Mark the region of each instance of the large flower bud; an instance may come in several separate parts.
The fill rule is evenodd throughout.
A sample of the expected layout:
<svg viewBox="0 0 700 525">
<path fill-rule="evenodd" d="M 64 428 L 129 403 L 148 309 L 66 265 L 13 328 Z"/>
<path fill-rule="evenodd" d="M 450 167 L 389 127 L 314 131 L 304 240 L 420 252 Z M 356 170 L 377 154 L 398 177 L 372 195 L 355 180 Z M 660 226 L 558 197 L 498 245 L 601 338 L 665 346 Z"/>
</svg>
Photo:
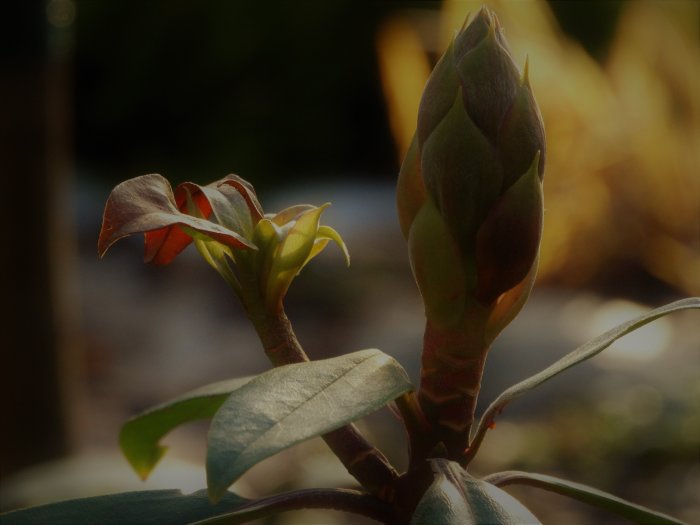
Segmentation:
<svg viewBox="0 0 700 525">
<path fill-rule="evenodd" d="M 528 81 L 527 68 L 520 74 L 511 56 L 496 17 L 484 7 L 469 25 L 460 31 L 434 69 L 428 81 L 420 104 L 416 136 L 402 167 L 398 187 L 399 217 L 404 234 L 409 240 L 414 272 L 424 298 L 429 321 L 433 312 L 437 324 L 451 324 L 452 319 L 442 317 L 445 304 L 474 299 L 485 308 L 493 308 L 501 296 L 527 279 L 535 264 L 541 235 L 542 213 L 542 182 L 545 148 L 543 123 Z M 460 317 L 452 307 L 448 312 L 451 318 Z"/>
<path fill-rule="evenodd" d="M 542 120 L 528 81 L 527 63 L 522 76 L 515 65 L 495 16 L 485 8 L 457 35 L 430 75 L 420 104 L 416 134 L 400 171 L 397 193 L 399 216 L 402 230 L 408 241 L 412 269 L 423 299 L 427 320 L 422 357 L 421 383 L 418 395 L 419 404 L 433 430 L 420 455 L 433 454 L 442 448 L 450 460 L 463 462 L 485 360 L 491 342 L 522 308 L 534 281 L 542 226 L 543 207 L 542 190 L 545 144 Z"/>
</svg>

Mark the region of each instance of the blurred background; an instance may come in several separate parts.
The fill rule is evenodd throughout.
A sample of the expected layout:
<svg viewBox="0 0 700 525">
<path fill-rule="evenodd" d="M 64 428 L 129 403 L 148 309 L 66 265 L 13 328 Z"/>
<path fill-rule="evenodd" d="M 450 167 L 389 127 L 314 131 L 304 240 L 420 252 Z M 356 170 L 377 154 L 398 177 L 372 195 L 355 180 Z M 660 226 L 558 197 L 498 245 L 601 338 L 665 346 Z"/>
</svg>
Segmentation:
<svg viewBox="0 0 700 525">
<path fill-rule="evenodd" d="M 97 260 L 96 243 L 104 202 L 115 183 L 145 173 L 160 172 L 174 184 L 186 180 L 204 184 L 232 172 L 252 181 L 267 212 L 300 202 L 334 202 L 323 217 L 345 237 L 354 262 L 348 271 L 339 252 L 329 249 L 294 282 L 286 307 L 307 352 L 315 359 L 375 346 L 394 356 L 417 378 L 423 325 L 420 299 L 413 283 L 394 207 L 394 179 L 414 129 L 420 94 L 431 68 L 469 12 L 476 13 L 483 1 L 186 2 L 152 1 L 36 0 L 8 3 L 0 39 L 0 171 L 5 198 L 2 208 L 2 429 L 0 433 L 1 510 L 72 497 L 143 488 L 180 488 L 189 491 L 204 487 L 205 424 L 187 425 L 165 438 L 172 450 L 144 485 L 118 455 L 118 428 L 129 416 L 202 384 L 265 370 L 268 366 L 238 304 L 221 279 L 190 248 L 165 269 L 143 266 L 141 238 L 119 242 L 102 262 Z M 700 4 L 692 0 L 584 1 L 487 1 L 499 17 L 520 68 L 528 56 L 530 77 L 547 130 L 546 212 L 539 281 L 528 305 L 492 348 L 484 381 L 481 408 L 507 386 L 537 371 L 603 330 L 659 304 L 700 292 Z M 487 438 L 473 472 L 521 469 L 568 477 L 696 523 L 700 517 L 700 337 L 694 312 L 661 320 L 511 406 Z M 292 488 L 352 483 L 340 465 L 317 439 L 256 466 L 235 488 L 246 497 Z M 618 523 L 616 519 L 535 489 L 513 489 L 545 523 Z M 400 467 L 406 462 L 400 426 L 390 412 L 383 411 L 362 422 L 372 440 Z M 351 523 L 338 514 L 300 513 L 282 516 L 273 523 Z"/>
</svg>

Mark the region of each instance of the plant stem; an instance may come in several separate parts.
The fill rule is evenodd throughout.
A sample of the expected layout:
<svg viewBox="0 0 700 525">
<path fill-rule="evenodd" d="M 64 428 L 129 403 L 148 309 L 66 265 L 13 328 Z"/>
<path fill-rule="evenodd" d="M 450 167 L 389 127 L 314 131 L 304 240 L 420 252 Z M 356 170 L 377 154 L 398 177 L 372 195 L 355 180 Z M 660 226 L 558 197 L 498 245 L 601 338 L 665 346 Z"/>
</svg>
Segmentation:
<svg viewBox="0 0 700 525">
<path fill-rule="evenodd" d="M 403 421 L 408 438 L 410 463 L 409 470 L 413 470 L 415 466 L 424 461 L 429 448 L 431 426 L 426 417 L 418 400 L 415 392 L 407 392 L 394 401 Z"/>
<path fill-rule="evenodd" d="M 465 466 L 464 453 L 469 443 L 469 432 L 474 420 L 474 416 L 487 350 L 472 330 L 439 330 L 428 321 L 425 329 L 420 388 L 418 394 L 419 402 L 432 428 L 431 433 L 432 440 L 423 444 L 426 449 L 416 452 L 419 456 L 426 457 L 434 454 L 433 448 L 444 444 L 448 458 Z"/>
<path fill-rule="evenodd" d="M 354 424 L 349 424 L 322 436 L 325 442 L 344 465 L 350 474 L 367 489 L 373 493 L 385 498 L 391 498 L 390 488 L 398 477 L 397 472 L 382 453 L 368 442 L 362 435 Z M 246 304 L 248 314 L 257 332 L 269 359 L 276 366 L 309 361 L 308 357 L 302 348 L 283 309 L 274 314 L 267 312 L 264 308 Z"/>
</svg>

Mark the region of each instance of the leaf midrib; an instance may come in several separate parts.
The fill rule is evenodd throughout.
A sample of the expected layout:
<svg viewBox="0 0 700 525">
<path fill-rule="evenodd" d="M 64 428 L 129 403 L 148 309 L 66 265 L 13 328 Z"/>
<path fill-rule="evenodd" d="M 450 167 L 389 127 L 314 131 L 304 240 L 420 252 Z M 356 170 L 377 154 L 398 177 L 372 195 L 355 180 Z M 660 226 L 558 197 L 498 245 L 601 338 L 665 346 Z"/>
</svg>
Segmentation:
<svg viewBox="0 0 700 525">
<path fill-rule="evenodd" d="M 318 396 L 325 393 L 331 386 L 368 361 L 382 356 L 374 354 L 362 360 L 341 375 L 337 377 L 327 384 L 324 388 L 305 400 L 288 413 L 280 420 L 276 421 L 275 424 L 269 427 L 260 435 L 254 440 L 248 444 L 242 449 L 238 455 L 238 459 L 234 462 L 234 466 L 238 465 L 241 458 L 275 428 L 279 426 L 290 417 L 291 417 L 305 405 Z"/>
</svg>

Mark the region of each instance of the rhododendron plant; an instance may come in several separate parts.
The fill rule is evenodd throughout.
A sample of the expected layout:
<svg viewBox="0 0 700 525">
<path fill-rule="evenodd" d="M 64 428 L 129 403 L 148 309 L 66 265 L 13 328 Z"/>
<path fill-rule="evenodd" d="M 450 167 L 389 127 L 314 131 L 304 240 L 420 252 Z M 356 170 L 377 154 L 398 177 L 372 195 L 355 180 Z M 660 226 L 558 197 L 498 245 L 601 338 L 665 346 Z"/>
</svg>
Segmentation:
<svg viewBox="0 0 700 525">
<path fill-rule="evenodd" d="M 171 491 L 139 492 L 76 500 L 7 513 L 2 523 L 54 522 L 91 523 L 175 523 L 220 524 L 241 523 L 283 512 L 307 508 L 337 510 L 361 515 L 386 524 L 538 524 L 538 519 L 524 504 L 500 488 L 512 484 L 526 484 L 574 498 L 639 523 L 679 524 L 678 520 L 584 485 L 543 474 L 509 471 L 476 478 L 469 468 L 494 421 L 507 405 L 557 375 L 605 350 L 617 339 L 659 317 L 682 310 L 700 308 L 700 298 L 677 301 L 610 330 L 500 394 L 473 426 L 485 360 L 491 343 L 524 306 L 536 273 L 543 212 L 542 185 L 545 162 L 545 131 L 528 79 L 527 65 L 519 72 L 495 15 L 484 7 L 456 36 L 429 79 L 420 106 L 415 138 L 400 171 L 397 195 L 400 225 L 407 240 L 411 266 L 424 304 L 426 321 L 420 385 L 414 387 L 400 363 L 377 349 L 368 349 L 324 360 L 309 360 L 284 312 L 284 298 L 295 276 L 333 240 L 350 260 L 340 234 L 320 221 L 327 206 L 297 205 L 266 216 L 250 183 L 233 174 L 205 186 L 184 182 L 173 191 L 161 175 L 146 175 L 123 182 L 108 197 L 98 244 L 100 257 L 119 238 L 143 232 L 146 262 L 168 265 L 190 242 L 238 295 L 274 368 L 254 377 L 234 378 L 194 390 L 132 418 L 121 428 L 120 445 L 127 459 L 142 479 L 149 475 L 167 450 L 159 441 L 174 428 L 195 419 L 211 418 L 206 457 L 207 492 L 184 495 Z M 321 436 L 359 485 L 356 489 L 328 488 L 295 490 L 251 501 L 228 490 L 253 466 L 276 453 L 317 436 Z M 366 440 L 353 422 L 387 405 L 400 415 L 410 444 L 408 469 L 400 473 L 380 451 Z"/>
</svg>

